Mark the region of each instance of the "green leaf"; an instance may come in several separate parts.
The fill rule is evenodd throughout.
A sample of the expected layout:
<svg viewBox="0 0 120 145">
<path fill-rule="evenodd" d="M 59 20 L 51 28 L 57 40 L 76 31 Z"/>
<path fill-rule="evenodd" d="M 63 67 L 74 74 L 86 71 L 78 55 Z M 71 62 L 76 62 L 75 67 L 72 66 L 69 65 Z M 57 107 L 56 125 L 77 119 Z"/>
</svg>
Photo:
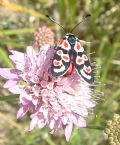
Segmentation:
<svg viewBox="0 0 120 145">
<path fill-rule="evenodd" d="M 0 58 L 2 61 L 4 65 L 5 63 L 6 67 L 12 67 L 13 66 L 12 63 L 11 64 L 9 57 L 8 59 L 8 54 L 6 52 L 3 48 L 0 48 Z"/>
</svg>

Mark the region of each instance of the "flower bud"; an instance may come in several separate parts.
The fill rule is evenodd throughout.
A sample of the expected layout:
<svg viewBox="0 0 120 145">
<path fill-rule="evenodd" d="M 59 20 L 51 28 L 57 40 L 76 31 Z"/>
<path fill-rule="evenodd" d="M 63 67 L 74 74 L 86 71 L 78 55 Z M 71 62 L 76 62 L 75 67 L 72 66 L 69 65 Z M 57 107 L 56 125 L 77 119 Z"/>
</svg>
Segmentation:
<svg viewBox="0 0 120 145">
<path fill-rule="evenodd" d="M 107 129 L 106 127 L 105 132 L 108 136 L 108 139 L 110 143 L 110 145 L 120 145 L 120 115 L 116 114 L 115 114 L 111 120 L 107 121 Z"/>
<path fill-rule="evenodd" d="M 50 28 L 45 26 L 41 27 L 40 26 L 34 34 L 34 40 L 33 45 L 36 47 L 40 47 L 44 45 L 49 44 L 52 46 L 54 45 L 54 34 Z"/>
</svg>

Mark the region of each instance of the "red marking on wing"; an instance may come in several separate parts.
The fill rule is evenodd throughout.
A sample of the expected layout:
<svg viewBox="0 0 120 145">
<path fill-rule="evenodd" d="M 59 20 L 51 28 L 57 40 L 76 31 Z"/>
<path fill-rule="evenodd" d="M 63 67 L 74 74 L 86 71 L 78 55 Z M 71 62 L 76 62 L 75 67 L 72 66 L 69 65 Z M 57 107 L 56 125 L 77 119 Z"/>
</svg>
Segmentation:
<svg viewBox="0 0 120 145">
<path fill-rule="evenodd" d="M 58 50 L 56 53 L 61 56 L 63 52 L 62 50 Z"/>
<path fill-rule="evenodd" d="M 87 56 L 84 56 L 85 61 L 87 58 Z"/>
<path fill-rule="evenodd" d="M 87 59 L 87 56 L 84 56 L 84 59 Z"/>
<path fill-rule="evenodd" d="M 61 61 L 54 60 L 53 62 L 54 66 L 60 66 L 61 65 Z"/>
<path fill-rule="evenodd" d="M 86 70 L 89 74 L 91 71 L 91 67 L 90 66 L 86 67 L 85 71 Z"/>
<path fill-rule="evenodd" d="M 64 42 L 64 47 L 67 48 L 68 46 L 67 42 L 65 40 Z"/>
<path fill-rule="evenodd" d="M 66 60 L 69 60 L 69 57 L 68 56 L 64 56 L 62 57 Z"/>
<path fill-rule="evenodd" d="M 81 47 L 79 43 L 78 42 L 76 47 L 79 51 Z"/>
<path fill-rule="evenodd" d="M 58 42 L 58 45 L 61 45 L 62 44 L 64 40 L 62 39 L 61 38 Z"/>
<path fill-rule="evenodd" d="M 82 60 L 83 59 L 79 58 L 77 60 L 78 63 L 82 62 Z"/>
</svg>

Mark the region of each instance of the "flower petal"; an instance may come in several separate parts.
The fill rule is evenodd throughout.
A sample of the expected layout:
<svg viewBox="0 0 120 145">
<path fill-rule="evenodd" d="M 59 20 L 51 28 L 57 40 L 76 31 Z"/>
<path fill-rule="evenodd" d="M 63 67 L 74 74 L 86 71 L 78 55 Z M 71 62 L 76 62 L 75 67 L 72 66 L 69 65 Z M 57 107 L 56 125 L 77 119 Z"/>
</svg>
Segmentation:
<svg viewBox="0 0 120 145">
<path fill-rule="evenodd" d="M 17 119 L 22 117 L 27 113 L 29 108 L 25 107 L 22 107 L 18 110 L 17 115 Z"/>
<path fill-rule="evenodd" d="M 19 80 L 15 79 L 17 80 L 13 79 L 15 80 L 9 80 L 5 83 L 3 87 L 5 88 L 9 88 L 15 86 Z"/>
<path fill-rule="evenodd" d="M 20 94 L 21 92 L 21 85 L 16 85 L 11 87 L 8 89 L 8 90 L 14 94 Z"/>
<path fill-rule="evenodd" d="M 16 73 L 18 72 L 14 69 L 6 68 L 0 68 L 0 75 L 5 78 L 8 79 L 17 79 L 18 77 Z"/>
<path fill-rule="evenodd" d="M 65 129 L 65 136 L 67 141 L 69 141 L 72 131 L 73 125 L 72 123 L 71 123 L 67 125 Z"/>
<path fill-rule="evenodd" d="M 15 65 L 18 70 L 23 70 L 25 61 L 24 58 L 24 53 L 12 50 L 11 51 L 13 55 L 10 55 L 9 57 Z"/>
<path fill-rule="evenodd" d="M 40 85 L 41 83 L 41 87 L 46 88 L 47 86 L 47 82 L 45 81 L 41 81 Z"/>
<path fill-rule="evenodd" d="M 20 61 L 24 59 L 24 53 L 18 51 L 12 50 L 11 51 L 12 53 L 16 58 L 17 59 Z M 10 54 L 10 56 L 11 56 L 11 55 Z"/>
<path fill-rule="evenodd" d="M 40 119 L 38 122 L 38 124 L 39 128 L 43 128 L 46 124 L 45 120 L 44 119 Z"/>
<path fill-rule="evenodd" d="M 33 130 L 36 125 L 37 125 L 38 121 L 38 117 L 36 115 L 34 118 L 33 116 L 31 123 L 30 124 L 29 131 Z"/>
<path fill-rule="evenodd" d="M 52 129 L 53 129 L 55 124 L 55 120 L 53 119 L 50 120 L 49 128 Z"/>
<path fill-rule="evenodd" d="M 78 126 L 81 127 L 86 127 L 86 120 L 84 118 L 80 117 L 79 116 L 78 122 Z"/>
<path fill-rule="evenodd" d="M 28 57 L 31 58 L 36 58 L 35 52 L 32 46 L 27 46 L 27 48 L 26 52 Z"/>
</svg>

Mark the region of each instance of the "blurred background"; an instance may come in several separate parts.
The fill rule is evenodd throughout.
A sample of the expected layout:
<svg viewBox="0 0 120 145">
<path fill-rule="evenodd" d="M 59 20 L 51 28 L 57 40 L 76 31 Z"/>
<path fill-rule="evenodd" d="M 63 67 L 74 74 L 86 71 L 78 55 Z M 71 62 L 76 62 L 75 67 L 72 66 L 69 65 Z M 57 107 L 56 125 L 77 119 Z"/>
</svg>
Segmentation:
<svg viewBox="0 0 120 145">
<path fill-rule="evenodd" d="M 89 53 L 95 51 L 96 53 L 92 56 L 92 60 L 97 62 L 97 66 L 101 66 L 101 69 L 97 69 L 97 74 L 100 75 L 100 80 L 101 84 L 96 87 L 96 91 L 100 91 L 104 92 L 104 96 L 100 95 L 97 101 L 97 106 L 93 114 L 91 114 L 87 122 L 91 125 L 96 126 L 104 126 L 106 121 L 112 117 L 114 113 L 120 113 L 120 13 L 119 9 L 120 5 L 120 1 L 118 0 L 75 0 L 9 0 L 0 0 L 0 67 L 12 67 L 10 60 L 8 58 L 9 50 L 13 49 L 21 51 L 24 51 L 27 46 L 32 44 L 35 30 L 40 26 L 48 26 L 54 31 L 56 40 L 64 35 L 60 28 L 53 23 L 44 16 L 48 14 L 65 27 L 65 29 L 69 32 L 73 26 L 79 22 L 85 14 L 91 14 L 91 17 L 85 22 L 78 26 L 74 33 L 79 39 L 91 42 L 90 45 L 85 46 L 85 50 Z M 11 94 L 8 91 L 2 88 L 4 83 L 2 79 L 0 79 L 0 145 L 57 145 L 64 145 L 68 144 L 65 139 L 62 130 L 56 135 L 50 135 L 48 128 L 40 129 L 35 129 L 31 132 L 27 132 L 30 121 L 29 117 L 25 117 L 20 120 L 16 120 L 16 113 L 19 107 L 18 100 L 13 97 L 15 96 L 3 97 Z M 71 145 L 107 145 L 109 144 L 105 135 L 103 131 L 94 129 L 80 129 L 74 128 L 71 139 L 69 143 Z"/>
</svg>

